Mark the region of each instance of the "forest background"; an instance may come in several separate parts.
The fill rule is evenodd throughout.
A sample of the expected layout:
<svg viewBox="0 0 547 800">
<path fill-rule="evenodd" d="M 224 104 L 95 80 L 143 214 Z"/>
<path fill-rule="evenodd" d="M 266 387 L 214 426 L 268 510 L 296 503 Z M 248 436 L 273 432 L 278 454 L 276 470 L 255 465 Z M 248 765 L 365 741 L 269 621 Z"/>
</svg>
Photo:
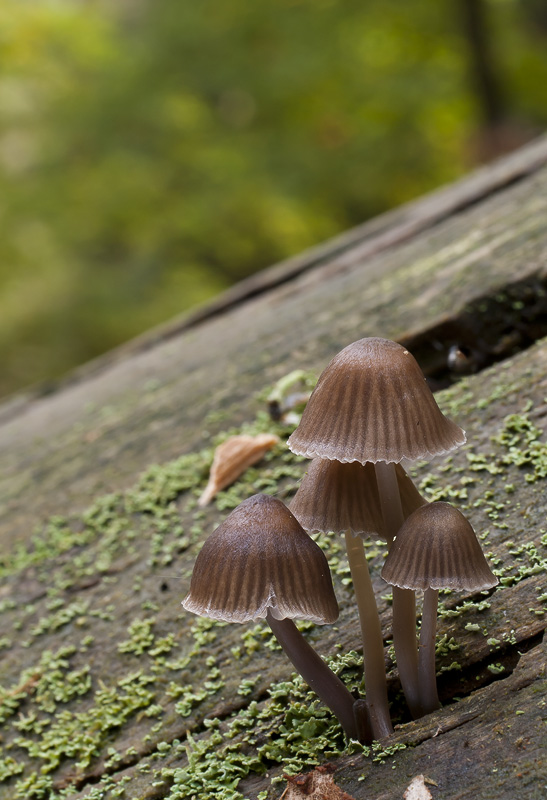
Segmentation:
<svg viewBox="0 0 547 800">
<path fill-rule="evenodd" d="M 547 122 L 547 1 L 539 0 L 175 0 L 1 0 L 0 13 L 0 396 L 57 376 L 154 325 L 200 303 L 245 276 L 425 192 L 543 132 Z"/>
</svg>

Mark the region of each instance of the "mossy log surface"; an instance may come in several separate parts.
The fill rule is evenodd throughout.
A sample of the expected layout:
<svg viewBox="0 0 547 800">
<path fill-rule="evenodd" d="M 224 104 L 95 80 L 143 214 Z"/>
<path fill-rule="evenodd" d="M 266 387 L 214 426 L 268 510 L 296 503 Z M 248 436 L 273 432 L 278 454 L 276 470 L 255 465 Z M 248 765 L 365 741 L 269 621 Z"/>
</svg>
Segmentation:
<svg viewBox="0 0 547 800">
<path fill-rule="evenodd" d="M 285 785 L 281 777 L 329 760 L 336 766 L 335 781 L 354 798 L 399 799 L 414 776 L 424 774 L 433 798 L 544 798 L 547 792 L 547 685 L 543 636 L 547 612 L 547 339 L 547 143 L 544 139 L 453 186 L 389 214 L 243 284 L 203 311 L 162 328 L 51 386 L 8 401 L 0 410 L 0 578 L 0 798 L 143 798 L 279 798 Z M 363 336 L 382 336 L 406 343 L 437 387 L 439 405 L 467 431 L 468 443 L 450 456 L 410 469 L 426 498 L 452 501 L 469 517 L 501 582 L 495 590 L 470 597 L 460 593 L 442 596 L 437 662 L 442 709 L 418 722 L 408 720 L 390 650 L 390 610 L 387 588 L 380 578 L 383 544 L 366 542 L 385 637 L 390 697 L 397 726 L 392 738 L 366 752 L 346 747 L 338 725 L 294 676 L 264 625 L 219 625 L 190 616 L 180 606 L 200 543 L 237 503 L 258 490 L 290 499 L 307 464 L 288 452 L 284 442 L 291 429 L 268 418 L 265 396 L 275 382 L 296 367 L 318 373 L 340 348 Z M 342 612 L 336 626 L 305 628 L 309 638 L 355 691 L 360 677 L 359 629 L 341 538 L 320 537 L 329 559 Z M 239 431 L 278 433 L 282 442 L 203 510 L 197 506 L 217 442 Z M 446 374 L 447 350 L 455 343 L 466 345 L 476 372 L 459 380 Z"/>
</svg>

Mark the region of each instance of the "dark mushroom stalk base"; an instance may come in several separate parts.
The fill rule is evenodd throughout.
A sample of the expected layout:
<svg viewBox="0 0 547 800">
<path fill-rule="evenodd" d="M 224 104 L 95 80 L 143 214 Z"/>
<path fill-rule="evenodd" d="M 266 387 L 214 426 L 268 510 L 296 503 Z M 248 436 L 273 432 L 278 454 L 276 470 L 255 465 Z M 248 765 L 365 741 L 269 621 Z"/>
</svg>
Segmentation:
<svg viewBox="0 0 547 800">
<path fill-rule="evenodd" d="M 279 643 L 297 671 L 311 688 L 336 716 L 348 738 L 358 740 L 364 743 L 370 743 L 373 738 L 366 708 L 353 697 L 343 683 L 333 672 L 305 639 L 291 619 L 276 619 L 269 610 L 265 618 Z"/>
<path fill-rule="evenodd" d="M 420 700 L 418 670 L 418 652 L 416 640 L 416 604 L 414 591 L 392 586 L 393 616 L 393 641 L 397 665 L 404 694 L 411 713 L 414 718 L 418 718 L 424 714 Z M 374 464 L 389 551 L 398 532 L 404 521 L 401 501 L 394 463 L 381 461 Z"/>
</svg>

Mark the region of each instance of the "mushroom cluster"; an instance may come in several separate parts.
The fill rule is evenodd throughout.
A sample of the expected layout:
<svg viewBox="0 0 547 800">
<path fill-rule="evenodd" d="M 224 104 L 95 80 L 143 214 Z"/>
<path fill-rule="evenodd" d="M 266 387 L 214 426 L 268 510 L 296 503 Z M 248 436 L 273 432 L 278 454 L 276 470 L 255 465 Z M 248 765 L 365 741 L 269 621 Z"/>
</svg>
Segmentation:
<svg viewBox="0 0 547 800">
<path fill-rule="evenodd" d="M 470 524 L 461 513 L 445 502 L 426 503 L 399 462 L 430 458 L 454 449 L 465 442 L 465 432 L 441 413 L 416 361 L 402 345 L 383 339 L 366 337 L 343 349 L 324 370 L 287 445 L 294 453 L 313 459 L 289 509 L 279 500 L 265 495 L 252 496 L 235 509 L 208 539 L 197 557 L 189 593 L 182 604 L 188 611 L 236 623 L 265 618 L 293 665 L 339 720 L 347 736 L 366 742 L 388 736 L 392 731 L 387 692 L 383 636 L 363 544 L 364 537 L 384 538 L 389 551 L 381 576 L 393 587 L 393 640 L 401 684 L 412 716 L 418 717 L 439 707 L 434 669 L 437 593 L 442 587 L 480 591 L 498 583 L 489 568 Z M 363 639 L 365 700 L 353 697 L 306 641 L 292 621 L 297 618 L 324 624 L 337 620 L 338 608 L 325 555 L 309 535 L 316 530 L 344 533 Z M 424 590 L 424 599 L 419 645 L 416 636 L 416 590 Z"/>
</svg>

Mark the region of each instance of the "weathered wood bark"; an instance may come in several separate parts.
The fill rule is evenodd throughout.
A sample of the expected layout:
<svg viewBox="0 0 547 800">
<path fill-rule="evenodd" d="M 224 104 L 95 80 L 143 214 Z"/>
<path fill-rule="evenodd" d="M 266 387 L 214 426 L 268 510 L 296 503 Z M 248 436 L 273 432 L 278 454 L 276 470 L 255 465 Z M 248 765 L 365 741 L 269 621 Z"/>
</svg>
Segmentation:
<svg viewBox="0 0 547 800">
<path fill-rule="evenodd" d="M 545 725 L 547 693 L 544 667 L 547 448 L 543 430 L 547 413 L 547 343 L 543 340 L 547 308 L 547 143 L 545 139 L 458 184 L 383 217 L 245 283 L 197 315 L 182 319 L 80 370 L 46 392 L 33 391 L 0 408 L 0 576 L 0 642 L 1 798 L 168 798 L 230 796 L 230 785 L 251 799 L 264 790 L 277 798 L 283 786 L 269 784 L 272 777 L 299 765 L 291 758 L 307 753 L 307 763 L 330 757 L 339 767 L 334 779 L 354 798 L 400 798 L 414 774 L 426 774 L 434 798 L 544 797 L 547 778 Z M 468 431 L 468 444 L 452 456 L 414 469 L 428 497 L 452 500 L 469 516 L 503 582 L 486 597 L 446 596 L 439 624 L 439 686 L 443 710 L 411 723 L 398 693 L 398 677 L 386 649 L 392 707 L 400 723 L 387 750 L 337 756 L 344 743 L 338 733 L 329 756 L 323 717 L 312 722 L 283 686 L 277 686 L 278 708 L 268 694 L 269 686 L 291 674 L 286 661 L 253 626 L 208 626 L 180 611 L 198 545 L 238 499 L 264 489 L 289 498 L 306 463 L 290 459 L 282 445 L 203 512 L 195 502 L 205 483 L 215 435 L 246 425 L 274 429 L 265 414 L 264 389 L 295 367 L 319 372 L 338 349 L 368 334 L 404 341 L 439 387 L 451 382 L 445 363 L 450 345 L 466 345 L 477 372 L 438 394 L 442 407 Z M 344 653 L 359 646 L 359 633 L 340 542 L 331 538 L 328 546 L 342 613 L 337 627 L 309 632 L 321 654 Z M 382 548 L 368 547 L 385 638 L 389 638 L 390 614 L 379 575 Z M 188 756 L 184 746 L 187 732 L 194 736 Z"/>
</svg>

